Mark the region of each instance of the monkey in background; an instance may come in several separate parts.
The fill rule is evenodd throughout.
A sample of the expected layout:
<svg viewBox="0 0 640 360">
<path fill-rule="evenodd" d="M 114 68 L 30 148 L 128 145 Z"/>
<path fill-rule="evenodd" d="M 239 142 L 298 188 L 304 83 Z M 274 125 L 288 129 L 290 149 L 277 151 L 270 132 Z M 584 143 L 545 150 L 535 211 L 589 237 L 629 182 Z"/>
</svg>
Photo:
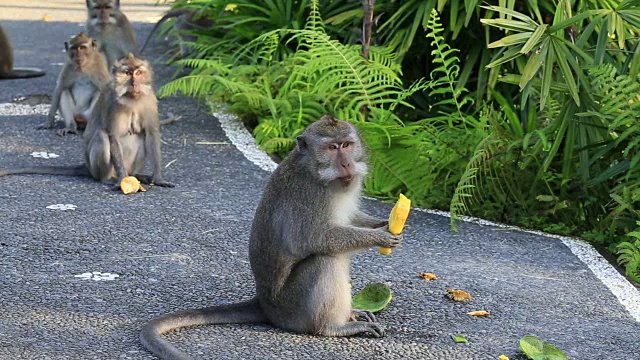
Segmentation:
<svg viewBox="0 0 640 360">
<path fill-rule="evenodd" d="M 97 40 L 100 51 L 104 53 L 106 57 L 108 66 L 111 67 L 115 61 L 124 57 L 129 53 L 138 54 L 138 49 L 136 36 L 132 26 L 126 16 L 120 9 L 120 0 L 86 0 L 86 4 L 88 13 L 88 18 L 86 24 L 86 31 L 89 36 Z"/>
<path fill-rule="evenodd" d="M 267 323 L 289 331 L 327 336 L 349 336 L 363 333 L 375 337 L 384 337 L 384 329 L 370 312 L 351 309 L 350 262 L 352 252 L 376 246 L 397 247 L 403 236 L 391 234 L 388 230 L 388 222 L 368 215 L 359 210 L 362 183 L 367 170 L 365 148 L 354 125 L 326 115 L 306 129 L 297 139 L 297 146 L 272 174 L 256 211 L 249 239 L 249 258 L 256 285 L 256 296 L 251 300 L 233 304 L 181 311 L 160 316 L 145 325 L 140 333 L 141 341 L 146 348 L 162 359 L 189 359 L 189 357 L 160 336 L 164 333 L 187 326 L 228 323 Z"/>
<path fill-rule="evenodd" d="M 101 182 L 114 182 L 117 189 L 123 177 L 134 176 L 141 182 L 171 188 L 175 185 L 164 180 L 162 173 L 160 142 L 160 126 L 158 116 L 157 101 L 152 85 L 153 72 L 148 62 L 137 58 L 132 53 L 114 64 L 112 81 L 100 95 L 87 124 L 84 134 L 84 145 L 85 164 L 66 167 L 46 166 L 16 169 L 0 170 L 0 176 L 15 174 L 38 174 L 84 176 L 90 176 Z M 152 161 L 152 175 L 141 174 L 147 157 Z"/>
<path fill-rule="evenodd" d="M 46 75 L 42 70 L 35 68 L 14 68 L 13 50 L 9 39 L 4 29 L 0 25 L 0 80 L 9 79 L 16 79 L 38 77 Z"/>
<path fill-rule="evenodd" d="M 100 94 L 106 87 L 111 79 L 104 54 L 99 52 L 96 42 L 84 33 L 79 33 L 71 39 L 69 43 L 65 42 L 65 47 L 68 57 L 59 75 L 52 99 L 50 111 L 46 122 L 38 127 L 41 129 L 48 129 L 54 126 L 56 113 L 59 109 L 66 128 L 58 130 L 57 134 L 63 136 L 69 133 L 77 133 L 78 128 L 83 129 L 86 125 L 87 121 L 96 105 Z"/>
</svg>

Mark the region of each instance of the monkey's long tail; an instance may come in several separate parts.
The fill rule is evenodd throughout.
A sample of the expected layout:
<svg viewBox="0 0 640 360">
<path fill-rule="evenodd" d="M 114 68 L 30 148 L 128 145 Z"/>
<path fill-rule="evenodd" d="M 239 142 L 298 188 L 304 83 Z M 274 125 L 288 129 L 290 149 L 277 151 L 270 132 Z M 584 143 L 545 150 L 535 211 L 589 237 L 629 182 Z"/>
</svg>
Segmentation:
<svg viewBox="0 0 640 360">
<path fill-rule="evenodd" d="M 181 9 L 177 9 L 170 11 L 163 16 L 155 25 L 149 34 L 147 38 L 142 46 L 139 51 L 139 54 L 142 54 L 151 39 L 153 35 L 156 31 L 164 22 L 173 17 L 180 16 L 191 11 L 187 8 L 183 8 Z"/>
<path fill-rule="evenodd" d="M 0 75 L 0 80 L 18 79 L 29 78 L 44 76 L 45 72 L 39 69 L 35 68 L 13 68 L 10 72 L 2 75 Z"/>
<path fill-rule="evenodd" d="M 43 166 L 26 168 L 8 169 L 0 170 L 0 176 L 12 175 L 21 174 L 31 174 L 54 175 L 77 176 L 91 176 L 86 166 L 83 163 L 82 165 L 72 166 Z"/>
<path fill-rule="evenodd" d="M 255 298 L 249 301 L 238 303 L 197 309 L 185 310 L 163 315 L 154 319 L 145 325 L 141 331 L 140 335 L 140 339 L 144 347 L 162 359 L 167 360 L 184 360 L 191 359 L 187 354 L 179 350 L 166 340 L 161 337 L 162 334 L 166 333 L 178 328 L 202 325 L 236 323 L 264 323 L 268 321 L 263 312 L 257 299 Z"/>
</svg>

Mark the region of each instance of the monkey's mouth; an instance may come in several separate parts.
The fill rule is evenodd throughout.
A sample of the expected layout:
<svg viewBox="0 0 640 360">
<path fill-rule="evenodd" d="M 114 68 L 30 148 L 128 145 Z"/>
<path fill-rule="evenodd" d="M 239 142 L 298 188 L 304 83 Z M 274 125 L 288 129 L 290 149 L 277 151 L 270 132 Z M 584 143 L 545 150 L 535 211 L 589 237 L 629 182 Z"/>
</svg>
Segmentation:
<svg viewBox="0 0 640 360">
<path fill-rule="evenodd" d="M 348 175 L 337 178 L 342 182 L 342 184 L 346 186 L 350 184 L 353 181 L 354 177 L 353 175 Z"/>
</svg>

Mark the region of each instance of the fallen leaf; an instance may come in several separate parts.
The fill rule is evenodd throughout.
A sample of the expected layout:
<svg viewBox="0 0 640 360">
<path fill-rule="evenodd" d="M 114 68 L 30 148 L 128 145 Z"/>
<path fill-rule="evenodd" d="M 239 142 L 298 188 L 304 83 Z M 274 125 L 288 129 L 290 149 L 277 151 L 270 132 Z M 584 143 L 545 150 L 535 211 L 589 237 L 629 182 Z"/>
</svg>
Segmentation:
<svg viewBox="0 0 640 360">
<path fill-rule="evenodd" d="M 520 349 L 528 358 L 533 359 L 567 360 L 567 356 L 565 355 L 563 351 L 551 344 L 535 336 L 523 336 L 520 340 Z"/>
<path fill-rule="evenodd" d="M 457 334 L 455 335 L 451 335 L 452 338 L 455 343 L 468 343 L 468 341 L 463 335 Z"/>
<path fill-rule="evenodd" d="M 462 290 L 459 290 L 451 288 L 447 290 L 449 294 L 449 298 L 455 301 L 460 302 L 468 301 L 472 300 L 472 298 L 470 294 Z"/>
<path fill-rule="evenodd" d="M 510 360 L 509 357 L 508 357 L 505 355 L 501 355 L 497 358 L 500 360 Z"/>
<path fill-rule="evenodd" d="M 485 317 L 490 315 L 489 311 L 481 310 L 479 311 L 472 311 L 467 313 L 468 315 L 480 317 Z"/>
<path fill-rule="evenodd" d="M 429 281 L 434 280 L 435 280 L 439 277 L 433 273 L 425 272 L 427 273 L 419 272 L 418 275 L 422 278 Z"/>
</svg>

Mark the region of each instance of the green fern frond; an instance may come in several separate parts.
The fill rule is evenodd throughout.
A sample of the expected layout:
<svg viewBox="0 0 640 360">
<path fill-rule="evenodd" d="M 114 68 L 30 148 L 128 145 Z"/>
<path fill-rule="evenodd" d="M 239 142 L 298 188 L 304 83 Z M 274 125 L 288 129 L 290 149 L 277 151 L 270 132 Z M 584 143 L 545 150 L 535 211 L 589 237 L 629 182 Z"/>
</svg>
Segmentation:
<svg viewBox="0 0 640 360">
<path fill-rule="evenodd" d="M 634 242 L 622 242 L 616 247 L 618 256 L 617 260 L 618 264 L 625 267 L 625 274 L 630 277 L 635 281 L 640 283 L 640 227 L 637 231 L 631 232 L 626 235 L 636 239 Z M 636 222 L 638 226 L 640 226 L 640 222 Z"/>
</svg>

